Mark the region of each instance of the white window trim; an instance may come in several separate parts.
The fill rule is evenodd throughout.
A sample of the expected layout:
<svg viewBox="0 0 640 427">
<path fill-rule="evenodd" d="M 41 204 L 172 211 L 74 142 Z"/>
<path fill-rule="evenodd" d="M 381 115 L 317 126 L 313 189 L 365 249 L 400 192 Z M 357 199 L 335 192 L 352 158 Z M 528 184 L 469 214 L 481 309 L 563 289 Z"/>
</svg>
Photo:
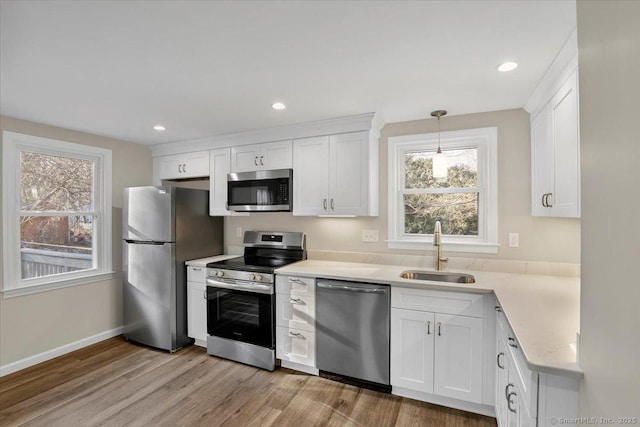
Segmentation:
<svg viewBox="0 0 640 427">
<path fill-rule="evenodd" d="M 105 280 L 113 277 L 112 260 L 112 151 L 107 149 L 11 132 L 3 131 L 3 266 L 3 286 L 1 291 L 4 298 L 18 296 Z M 98 225 L 94 230 L 97 243 L 94 248 L 96 252 L 94 268 L 85 270 L 24 280 L 21 279 L 20 252 L 15 249 L 20 247 L 20 229 L 19 225 L 20 209 L 20 195 L 18 189 L 20 170 L 19 154 L 21 150 L 36 152 L 53 155 L 68 156 L 96 161 L 96 178 L 94 202 L 94 210 L 99 213 L 96 218 Z"/>
<path fill-rule="evenodd" d="M 498 229 L 497 225 L 498 207 L 497 180 L 497 127 L 489 127 L 455 131 L 441 132 L 440 136 L 442 148 L 459 148 L 477 146 L 479 171 L 477 189 L 483 193 L 485 203 L 481 203 L 479 214 L 481 218 L 479 236 L 443 236 L 443 249 L 448 251 L 496 254 L 498 249 Z M 393 137 L 388 137 L 388 247 L 392 249 L 403 249 L 426 250 L 433 249 L 433 234 L 423 235 L 411 235 L 404 233 L 402 189 L 404 185 L 404 152 L 422 149 L 437 150 L 438 140 L 438 133 L 430 133 Z"/>
</svg>

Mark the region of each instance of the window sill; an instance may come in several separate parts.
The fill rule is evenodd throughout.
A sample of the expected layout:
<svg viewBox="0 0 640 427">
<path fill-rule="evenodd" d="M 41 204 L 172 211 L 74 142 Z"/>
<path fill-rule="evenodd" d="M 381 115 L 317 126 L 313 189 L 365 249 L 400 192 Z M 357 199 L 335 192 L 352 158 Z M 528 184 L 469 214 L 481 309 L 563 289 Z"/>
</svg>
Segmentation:
<svg viewBox="0 0 640 427">
<path fill-rule="evenodd" d="M 443 251 L 450 252 L 463 252 L 472 253 L 497 254 L 498 248 L 501 245 L 490 243 L 453 242 L 443 242 Z M 411 241 L 403 240 L 395 241 L 387 240 L 388 248 L 393 249 L 426 250 L 435 250 L 435 248 L 432 241 Z"/>
<path fill-rule="evenodd" d="M 4 289 L 1 291 L 3 299 L 11 298 L 39 293 L 59 289 L 75 286 L 83 285 L 92 283 L 111 279 L 115 276 L 115 272 L 111 271 L 109 272 L 100 272 L 75 278 L 52 281 L 47 283 L 34 285 L 11 289 Z"/>
</svg>

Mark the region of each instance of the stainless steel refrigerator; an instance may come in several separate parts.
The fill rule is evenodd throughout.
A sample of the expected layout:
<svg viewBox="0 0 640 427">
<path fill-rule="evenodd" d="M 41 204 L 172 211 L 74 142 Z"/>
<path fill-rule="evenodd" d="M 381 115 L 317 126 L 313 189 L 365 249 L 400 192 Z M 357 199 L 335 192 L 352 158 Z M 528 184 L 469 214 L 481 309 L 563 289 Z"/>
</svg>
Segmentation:
<svg viewBox="0 0 640 427">
<path fill-rule="evenodd" d="M 124 308 L 124 336 L 129 340 L 161 349 L 174 351 L 192 342 L 187 333 L 186 294 L 186 271 L 184 261 L 223 253 L 223 223 L 221 217 L 210 217 L 208 213 L 209 191 L 166 186 L 160 187 L 147 186 L 124 189 L 123 208 L 123 286 Z"/>
</svg>

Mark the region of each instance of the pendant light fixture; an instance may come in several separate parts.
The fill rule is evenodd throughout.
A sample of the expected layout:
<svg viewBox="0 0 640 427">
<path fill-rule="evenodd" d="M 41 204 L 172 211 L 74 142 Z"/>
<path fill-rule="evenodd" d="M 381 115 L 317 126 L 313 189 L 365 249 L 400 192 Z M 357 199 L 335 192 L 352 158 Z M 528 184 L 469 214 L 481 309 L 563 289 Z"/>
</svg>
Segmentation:
<svg viewBox="0 0 640 427">
<path fill-rule="evenodd" d="M 438 148 L 436 153 L 433 158 L 432 168 L 433 176 L 437 181 L 445 181 L 448 175 L 447 160 L 446 156 L 442 153 L 440 145 L 440 118 L 448 113 L 446 110 L 438 110 L 431 112 L 431 116 L 437 117 L 438 121 Z"/>
</svg>

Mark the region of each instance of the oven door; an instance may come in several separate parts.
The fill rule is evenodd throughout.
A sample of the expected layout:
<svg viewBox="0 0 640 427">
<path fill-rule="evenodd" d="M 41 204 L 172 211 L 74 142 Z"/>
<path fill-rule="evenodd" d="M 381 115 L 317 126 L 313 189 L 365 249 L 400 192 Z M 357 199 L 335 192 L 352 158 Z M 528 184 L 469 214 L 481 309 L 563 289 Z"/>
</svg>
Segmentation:
<svg viewBox="0 0 640 427">
<path fill-rule="evenodd" d="M 274 211 L 291 211 L 292 207 L 291 199 L 292 187 L 292 169 L 283 169 L 281 170 L 272 170 L 251 172 L 235 173 L 228 174 L 227 178 L 228 182 L 228 186 L 227 209 L 232 211 L 245 212 Z"/>
<path fill-rule="evenodd" d="M 271 293 L 263 293 L 246 290 L 234 289 L 226 283 L 220 283 L 225 287 L 216 287 L 214 281 L 207 279 L 207 331 L 209 335 L 253 344 L 271 349 L 275 349 L 275 295 Z"/>
</svg>

